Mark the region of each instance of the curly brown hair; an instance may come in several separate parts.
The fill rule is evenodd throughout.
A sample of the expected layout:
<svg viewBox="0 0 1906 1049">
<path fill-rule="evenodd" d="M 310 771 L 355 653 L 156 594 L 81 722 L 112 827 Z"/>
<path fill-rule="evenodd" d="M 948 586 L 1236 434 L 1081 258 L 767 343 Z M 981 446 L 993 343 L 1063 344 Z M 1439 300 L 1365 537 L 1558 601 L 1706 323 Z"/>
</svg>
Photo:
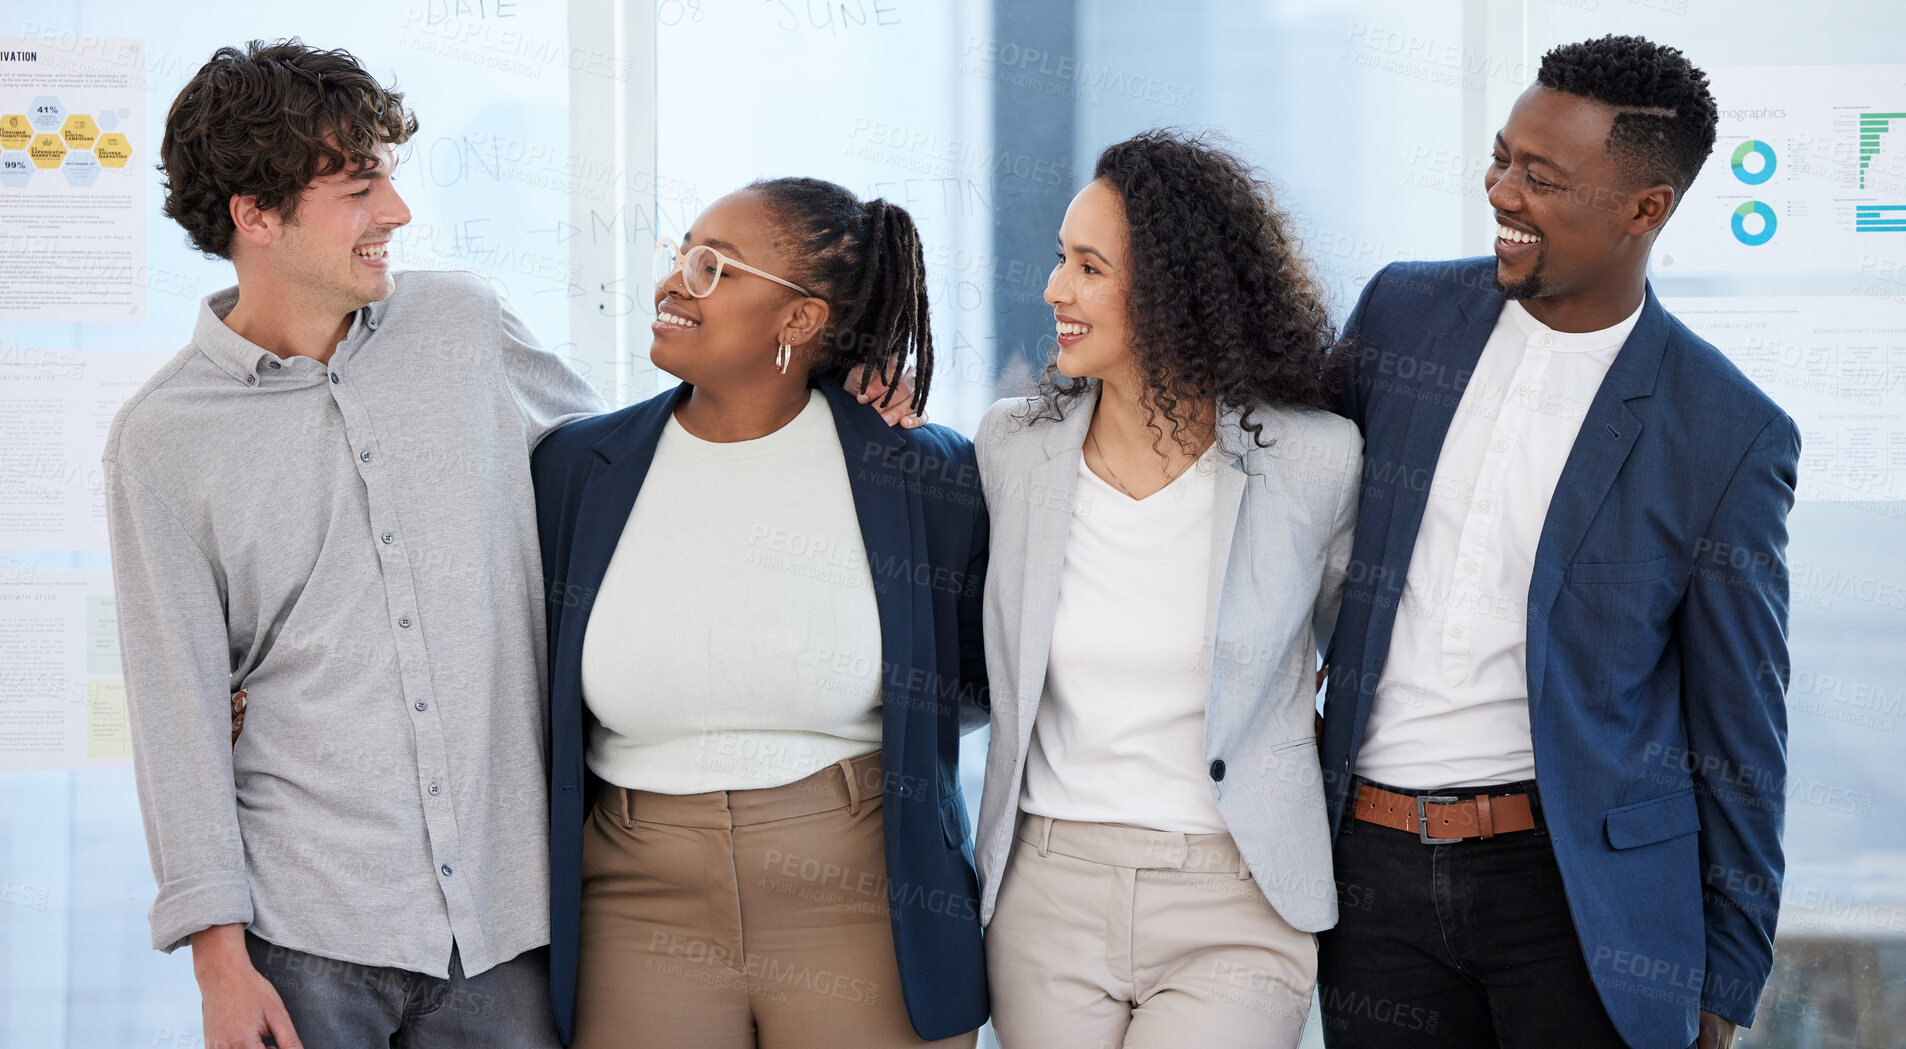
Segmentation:
<svg viewBox="0 0 1906 1049">
<path fill-rule="evenodd" d="M 1196 134 L 1156 128 L 1106 148 L 1097 160 L 1093 178 L 1105 181 L 1123 201 L 1130 248 L 1131 292 L 1127 308 L 1132 352 L 1146 385 L 1139 396 L 1153 431 L 1192 452 L 1207 435 L 1186 430 L 1196 419 L 1178 411 L 1182 402 L 1213 404 L 1242 411 L 1241 426 L 1260 447 L 1270 445 L 1254 410 L 1264 405 L 1335 411 L 1336 368 L 1329 353 L 1336 339 L 1325 292 L 1287 228 L 1290 220 L 1274 201 L 1270 188 L 1240 157 Z M 1063 377 L 1054 357 L 1043 376 L 1031 418 L 1057 420 L 1089 385 L 1089 380 Z M 1170 423 L 1169 435 L 1158 423 L 1161 416 Z"/>
<path fill-rule="evenodd" d="M 415 117 L 403 108 L 401 93 L 381 85 L 347 50 L 317 50 L 294 38 L 277 42 L 250 41 L 243 50 L 223 46 L 193 77 L 172 103 L 166 122 L 159 169 L 164 175 L 164 214 L 184 227 L 193 246 L 207 255 L 230 259 L 234 229 L 229 202 L 234 195 L 255 196 L 259 209 L 276 212 L 287 222 L 294 221 L 302 192 L 317 178 L 376 165 L 380 146 L 404 144 L 419 129 Z"/>
</svg>

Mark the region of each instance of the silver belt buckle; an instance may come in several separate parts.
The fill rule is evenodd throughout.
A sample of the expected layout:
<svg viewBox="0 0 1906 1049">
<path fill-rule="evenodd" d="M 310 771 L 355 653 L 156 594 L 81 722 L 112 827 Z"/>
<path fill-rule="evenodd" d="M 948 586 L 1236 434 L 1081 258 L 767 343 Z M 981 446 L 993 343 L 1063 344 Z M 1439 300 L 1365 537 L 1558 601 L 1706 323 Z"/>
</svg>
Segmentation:
<svg viewBox="0 0 1906 1049">
<path fill-rule="evenodd" d="M 1462 837 L 1448 838 L 1440 838 L 1429 836 L 1426 806 L 1431 803 L 1444 805 L 1457 803 L 1463 799 L 1456 796 L 1424 795 L 1415 797 L 1416 812 L 1419 829 L 1419 841 L 1426 844 L 1445 844 L 1462 842 Z"/>
</svg>

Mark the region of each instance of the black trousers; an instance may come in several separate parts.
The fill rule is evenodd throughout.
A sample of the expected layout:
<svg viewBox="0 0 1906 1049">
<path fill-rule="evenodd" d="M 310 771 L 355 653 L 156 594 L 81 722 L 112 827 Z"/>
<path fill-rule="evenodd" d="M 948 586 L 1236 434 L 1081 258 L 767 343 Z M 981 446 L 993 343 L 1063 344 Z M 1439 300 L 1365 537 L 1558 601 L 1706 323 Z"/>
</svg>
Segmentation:
<svg viewBox="0 0 1906 1049">
<path fill-rule="evenodd" d="M 1625 1048 L 1591 982 L 1532 782 L 1507 786 L 1418 792 L 1463 796 L 1527 789 L 1536 818 L 1536 829 L 1440 845 L 1424 844 L 1415 833 L 1345 818 L 1333 855 L 1341 902 L 1339 924 L 1319 936 L 1319 987 L 1325 1043 L 1331 1049 L 1484 1049 Z"/>
</svg>

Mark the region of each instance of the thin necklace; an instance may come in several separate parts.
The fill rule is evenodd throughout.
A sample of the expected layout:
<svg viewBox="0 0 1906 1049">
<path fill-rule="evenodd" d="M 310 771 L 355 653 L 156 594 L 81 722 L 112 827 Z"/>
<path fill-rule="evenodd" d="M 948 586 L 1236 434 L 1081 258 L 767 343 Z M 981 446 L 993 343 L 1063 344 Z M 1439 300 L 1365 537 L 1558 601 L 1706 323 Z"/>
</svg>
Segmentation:
<svg viewBox="0 0 1906 1049">
<path fill-rule="evenodd" d="M 1121 480 L 1111 466 L 1096 438 L 1096 433 L 1088 428 L 1088 438 L 1113 482 L 1121 492 L 1136 501 L 1142 501 Z M 1172 483 L 1200 457 L 1194 457 L 1167 477 L 1165 484 L 1160 487 L 1161 491 Z"/>
</svg>

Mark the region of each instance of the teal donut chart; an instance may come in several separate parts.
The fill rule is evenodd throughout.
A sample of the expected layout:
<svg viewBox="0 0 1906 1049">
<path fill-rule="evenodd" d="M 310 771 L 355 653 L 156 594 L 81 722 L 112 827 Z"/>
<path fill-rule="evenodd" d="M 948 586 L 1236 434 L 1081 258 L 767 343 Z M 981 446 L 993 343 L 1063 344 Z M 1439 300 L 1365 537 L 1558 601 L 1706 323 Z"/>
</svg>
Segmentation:
<svg viewBox="0 0 1906 1049">
<path fill-rule="evenodd" d="M 1743 203 L 1733 211 L 1731 218 L 1731 227 L 1734 237 L 1743 244 L 1752 247 L 1767 243 L 1774 235 L 1777 225 L 1775 213 L 1767 204 L 1759 201 L 1748 201 Z M 1763 222 L 1761 230 L 1751 234 L 1747 231 L 1745 221 L 1748 216 L 1759 214 Z"/>
<path fill-rule="evenodd" d="M 1765 142 L 1750 139 L 1741 143 L 1733 152 L 1730 163 L 1734 176 L 1746 185 L 1759 185 L 1769 180 L 1776 170 L 1776 159 L 1774 151 Z M 1763 167 L 1757 172 L 1749 172 L 1745 166 L 1745 160 L 1750 153 L 1759 155 L 1763 161 Z"/>
</svg>

